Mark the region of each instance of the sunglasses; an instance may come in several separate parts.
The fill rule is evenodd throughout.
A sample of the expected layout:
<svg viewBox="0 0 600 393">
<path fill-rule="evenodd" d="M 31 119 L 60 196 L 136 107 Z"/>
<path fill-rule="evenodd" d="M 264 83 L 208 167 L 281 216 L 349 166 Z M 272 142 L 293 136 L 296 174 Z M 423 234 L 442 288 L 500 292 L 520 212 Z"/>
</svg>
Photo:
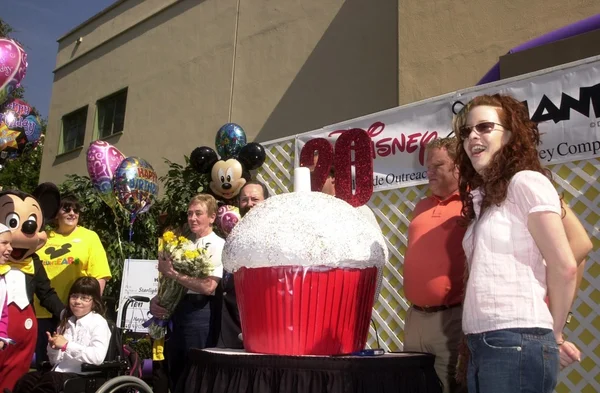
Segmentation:
<svg viewBox="0 0 600 393">
<path fill-rule="evenodd" d="M 68 214 L 69 213 L 72 211 L 74 212 L 72 213 L 78 214 L 80 213 L 80 209 L 76 207 L 66 206 L 67 207 L 62 207 L 61 209 L 63 212 Z"/>
<path fill-rule="evenodd" d="M 488 134 L 495 130 L 495 126 L 500 126 L 504 128 L 505 127 L 501 124 L 493 122 L 484 122 L 471 126 L 464 126 L 459 129 L 459 137 L 462 139 L 467 139 L 470 135 L 473 130 L 475 131 L 477 135 Z"/>
</svg>

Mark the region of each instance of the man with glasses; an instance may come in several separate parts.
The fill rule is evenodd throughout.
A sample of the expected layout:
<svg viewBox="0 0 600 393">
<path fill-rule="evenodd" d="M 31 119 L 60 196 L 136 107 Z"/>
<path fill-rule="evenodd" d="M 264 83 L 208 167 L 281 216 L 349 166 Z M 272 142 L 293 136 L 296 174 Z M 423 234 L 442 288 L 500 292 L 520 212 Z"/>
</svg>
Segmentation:
<svg viewBox="0 0 600 393">
<path fill-rule="evenodd" d="M 61 206 L 56 217 L 53 230 L 47 233 L 48 239 L 44 247 L 37 252 L 51 282 L 61 300 L 66 304 L 69 289 L 76 279 L 83 276 L 91 276 L 98 280 L 102 292 L 111 276 L 110 268 L 104 248 L 96 233 L 79 225 L 81 209 L 81 205 L 76 198 L 68 196 L 61 199 Z M 48 360 L 46 348 L 47 344 L 46 331 L 54 331 L 58 323 L 47 310 L 40 305 L 39 300 L 35 296 L 34 303 L 38 325 L 38 337 L 36 347 L 36 363 L 39 369 L 42 362 Z"/>
<path fill-rule="evenodd" d="M 218 346 L 223 348 L 244 349 L 243 343 L 240 319 L 235 290 L 233 273 L 225 272 L 223 278 L 220 282 L 217 291 L 218 296 L 222 296 L 221 322 Z M 259 181 L 251 180 L 246 183 L 241 189 L 238 197 L 239 203 L 240 215 L 243 217 L 254 207 L 262 202 L 269 197 L 269 192 L 266 186 Z"/>
</svg>

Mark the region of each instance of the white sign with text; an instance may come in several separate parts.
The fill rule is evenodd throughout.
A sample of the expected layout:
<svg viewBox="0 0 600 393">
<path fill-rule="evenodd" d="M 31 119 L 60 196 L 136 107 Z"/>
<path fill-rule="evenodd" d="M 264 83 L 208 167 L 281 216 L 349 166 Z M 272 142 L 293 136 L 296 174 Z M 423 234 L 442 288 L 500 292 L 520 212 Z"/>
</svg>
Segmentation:
<svg viewBox="0 0 600 393">
<path fill-rule="evenodd" d="M 158 290 L 158 279 L 157 260 L 128 259 L 125 262 L 123 270 L 117 321 L 118 328 L 125 328 L 140 333 L 146 333 L 148 330 L 141 325 L 149 318 L 149 303 L 136 301 L 130 303 L 127 308 L 124 322 L 124 326 L 121 326 L 123 307 L 129 297 L 134 296 L 142 296 L 150 299 L 155 296 Z"/>
</svg>

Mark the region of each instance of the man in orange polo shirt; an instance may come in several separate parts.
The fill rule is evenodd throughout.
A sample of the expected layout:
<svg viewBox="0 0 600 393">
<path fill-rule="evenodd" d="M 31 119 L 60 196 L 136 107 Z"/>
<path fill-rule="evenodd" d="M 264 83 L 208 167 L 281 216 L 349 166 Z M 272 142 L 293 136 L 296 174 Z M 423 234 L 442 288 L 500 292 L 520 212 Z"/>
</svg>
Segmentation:
<svg viewBox="0 0 600 393">
<path fill-rule="evenodd" d="M 407 300 L 412 304 L 407 313 L 404 332 L 404 351 L 428 352 L 435 355 L 435 369 L 444 386 L 444 393 L 466 391 L 466 387 L 458 385 L 455 380 L 455 373 L 458 356 L 458 347 L 462 337 L 462 310 L 463 280 L 466 258 L 461 244 L 467 227 L 460 226 L 462 204 L 458 192 L 458 169 L 453 162 L 456 156 L 456 140 L 452 138 L 435 139 L 426 146 L 426 161 L 429 186 L 432 195 L 422 200 L 416 205 L 408 231 L 408 245 L 404 260 L 404 290 Z"/>
</svg>

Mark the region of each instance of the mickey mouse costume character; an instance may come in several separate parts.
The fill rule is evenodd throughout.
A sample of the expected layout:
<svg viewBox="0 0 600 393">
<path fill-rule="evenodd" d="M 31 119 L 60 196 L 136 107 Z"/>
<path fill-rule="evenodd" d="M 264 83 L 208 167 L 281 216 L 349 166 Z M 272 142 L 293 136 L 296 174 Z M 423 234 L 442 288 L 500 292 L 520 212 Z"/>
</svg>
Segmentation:
<svg viewBox="0 0 600 393">
<path fill-rule="evenodd" d="M 33 303 L 34 292 L 41 301 L 41 305 L 58 317 L 65 307 L 51 286 L 45 270 L 35 252 L 45 244 L 44 220 L 55 216 L 60 205 L 60 193 L 53 183 L 43 183 L 37 187 L 32 195 L 16 190 L 0 192 L 0 221 L 12 230 L 12 250 L 8 263 L 0 266 L 0 275 L 4 277 L 7 291 L 8 327 L 8 336 L 15 341 L 15 345 L 9 345 L 5 350 L 0 352 L 0 391 L 13 388 L 17 380 L 28 371 L 35 348 L 37 335 L 37 325 Z"/>
</svg>

